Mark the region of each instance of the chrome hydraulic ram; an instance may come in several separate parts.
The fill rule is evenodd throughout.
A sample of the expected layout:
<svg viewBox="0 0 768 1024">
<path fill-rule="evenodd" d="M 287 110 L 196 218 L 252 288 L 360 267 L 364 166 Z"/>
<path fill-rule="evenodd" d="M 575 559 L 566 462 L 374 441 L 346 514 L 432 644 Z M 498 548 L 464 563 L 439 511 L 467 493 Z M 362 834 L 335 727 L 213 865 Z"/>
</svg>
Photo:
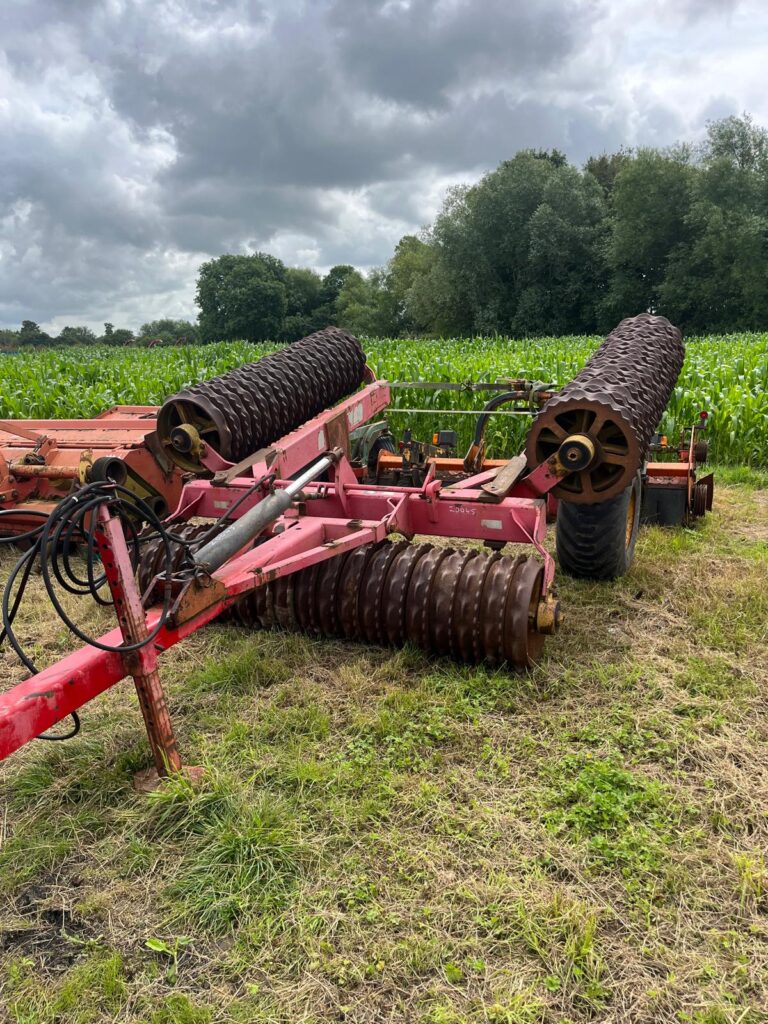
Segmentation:
<svg viewBox="0 0 768 1024">
<path fill-rule="evenodd" d="M 321 458 L 285 487 L 266 497 L 225 530 L 202 547 L 195 553 L 195 563 L 209 573 L 216 571 L 288 509 L 294 498 L 306 484 L 316 479 L 331 466 L 338 462 L 341 453 L 338 449 Z"/>
</svg>

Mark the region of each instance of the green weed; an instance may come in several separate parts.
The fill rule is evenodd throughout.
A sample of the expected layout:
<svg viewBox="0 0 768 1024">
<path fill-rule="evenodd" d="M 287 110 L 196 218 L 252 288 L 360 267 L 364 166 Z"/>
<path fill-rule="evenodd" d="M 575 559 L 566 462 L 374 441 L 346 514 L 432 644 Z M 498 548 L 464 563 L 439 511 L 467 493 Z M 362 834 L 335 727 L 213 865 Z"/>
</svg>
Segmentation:
<svg viewBox="0 0 768 1024">
<path fill-rule="evenodd" d="M 544 817 L 545 825 L 555 833 L 584 841 L 594 863 L 603 867 L 617 866 L 628 879 L 639 873 L 662 873 L 667 857 L 666 847 L 672 840 L 683 813 L 667 788 L 662 784 L 625 769 L 613 760 L 579 755 L 569 755 L 544 772 L 552 781 Z"/>
</svg>

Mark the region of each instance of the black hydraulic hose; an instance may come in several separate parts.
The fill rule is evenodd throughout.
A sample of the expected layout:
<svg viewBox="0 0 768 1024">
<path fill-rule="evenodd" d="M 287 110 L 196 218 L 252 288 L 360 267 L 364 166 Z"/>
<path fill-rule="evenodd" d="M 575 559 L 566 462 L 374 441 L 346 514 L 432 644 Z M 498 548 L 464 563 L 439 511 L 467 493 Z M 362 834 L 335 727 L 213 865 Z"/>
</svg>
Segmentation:
<svg viewBox="0 0 768 1024">
<path fill-rule="evenodd" d="M 19 558 L 6 582 L 3 597 L 3 612 L 2 617 L 3 627 L 0 633 L 0 645 L 6 638 L 10 639 L 8 632 L 8 623 L 12 624 L 19 607 L 32 569 L 34 556 L 38 547 L 39 541 Z M 14 581 L 23 567 L 24 574 L 20 585 L 13 602 L 14 607 L 10 608 L 10 597 Z M 37 671 L 26 659 L 25 655 L 23 659 L 25 665 L 33 672 Z M 6 594 L 8 605 L 8 610 L 6 613 Z"/>
<path fill-rule="evenodd" d="M 21 556 L 12 570 L 4 588 L 2 608 L 3 634 L 27 669 L 35 675 L 39 671 L 20 646 L 13 630 L 13 622 L 21 602 L 34 562 L 39 550 L 39 539 L 36 544 Z M 23 578 L 11 610 L 10 606 L 13 589 L 16 578 L 24 570 Z"/>
<path fill-rule="evenodd" d="M 160 520 L 148 505 L 129 491 L 117 484 L 109 484 L 106 491 L 85 503 L 83 515 L 109 499 L 109 494 L 122 492 L 130 496 L 138 509 L 151 525 L 158 530 L 164 543 L 165 553 L 165 573 L 166 577 L 162 610 L 157 622 L 146 638 L 141 641 L 131 644 L 112 645 L 104 644 L 81 630 L 69 617 L 58 599 L 51 579 L 48 546 L 48 528 L 44 529 L 41 539 L 40 562 L 43 580 L 52 603 L 59 616 L 70 631 L 85 643 L 97 649 L 111 653 L 130 653 L 139 650 L 154 640 L 164 626 L 170 611 L 171 597 L 172 553 L 171 546 Z M 104 484 L 91 485 L 91 487 L 103 488 Z"/>
<path fill-rule="evenodd" d="M 0 545 L 5 544 L 17 544 L 22 541 L 31 540 L 37 538 L 44 524 L 40 522 L 40 525 L 32 528 L 27 532 L 20 534 L 12 534 L 5 536 L 0 536 Z M 49 513 L 39 510 L 25 509 L 23 515 L 35 516 L 45 520 L 48 518 Z M 14 516 L 18 517 L 19 513 L 18 509 L 0 509 L 0 523 L 3 516 Z"/>
<path fill-rule="evenodd" d="M 40 671 L 26 653 L 15 634 L 13 624 L 18 612 L 34 565 L 38 562 L 47 594 L 57 613 L 68 629 L 84 643 L 109 653 L 127 653 L 139 650 L 154 640 L 167 621 L 172 597 L 173 543 L 182 540 L 168 530 L 150 506 L 123 486 L 109 482 L 93 482 L 63 499 L 50 514 L 33 511 L 45 521 L 23 536 L 35 542 L 17 560 L 4 587 L 1 604 L 2 624 L 0 643 L 6 638 L 31 675 Z M 80 596 L 89 594 L 101 604 L 112 604 L 98 592 L 107 582 L 106 573 L 96 574 L 95 567 L 97 559 L 95 532 L 98 527 L 97 509 L 106 502 L 119 518 L 125 531 L 133 568 L 137 568 L 142 544 L 148 538 L 140 538 L 134 517 L 137 512 L 149 523 L 152 536 L 162 539 L 165 555 L 165 583 L 162 608 L 157 622 L 144 640 L 131 644 L 108 645 L 89 635 L 74 623 L 62 606 L 55 589 L 56 582 L 67 592 Z M 70 559 L 76 543 L 86 545 L 86 579 L 76 572 Z M 80 731 L 80 717 L 72 712 L 73 729 L 65 734 L 41 734 L 37 739 L 62 740 L 75 736 Z M 8 539 L 14 543 L 20 539 L 18 535 Z M 88 528 L 83 525 L 90 514 Z"/>
<path fill-rule="evenodd" d="M 13 621 L 20 605 L 34 562 L 34 555 L 37 549 L 37 544 L 23 555 L 16 564 L 6 584 L 6 591 L 10 594 L 13 582 L 24 565 L 24 574 L 13 604 L 13 608 L 7 613 L 5 599 L 3 603 L 3 628 L 0 634 L 0 645 L 7 636 L 17 654 L 28 669 L 33 675 L 38 674 L 39 670 L 18 645 L 9 624 Z M 42 733 L 36 738 L 47 741 L 62 741 L 74 738 L 81 730 L 81 720 L 77 712 L 73 711 L 70 716 L 72 723 L 72 727 L 69 732 L 60 734 Z"/>
<path fill-rule="evenodd" d="M 103 606 L 110 605 L 112 597 L 104 598 L 99 594 L 99 589 L 107 582 L 106 574 L 102 573 L 97 581 L 94 571 L 96 557 L 95 535 L 98 524 L 98 518 L 94 513 L 90 518 L 90 522 L 87 534 L 87 549 L 86 565 L 88 589 L 95 601 Z M 82 523 L 85 513 L 80 511 L 78 515 L 78 522 Z"/>
<path fill-rule="evenodd" d="M 474 438 L 474 444 L 479 446 L 483 440 L 485 431 L 491 412 L 500 406 L 508 402 L 517 400 L 520 396 L 514 392 L 505 392 L 492 398 L 484 405 L 482 412 L 478 418 L 475 429 Z"/>
<path fill-rule="evenodd" d="M 64 589 L 71 593 L 83 595 L 89 592 L 88 579 L 79 577 L 70 561 L 70 556 L 76 544 L 84 540 L 82 533 L 76 540 L 75 535 L 75 529 L 79 529 L 79 522 L 74 519 L 62 518 L 53 535 L 52 549 L 56 552 L 61 552 L 62 567 L 59 563 L 58 558 L 54 560 L 54 571 L 58 581 Z"/>
</svg>

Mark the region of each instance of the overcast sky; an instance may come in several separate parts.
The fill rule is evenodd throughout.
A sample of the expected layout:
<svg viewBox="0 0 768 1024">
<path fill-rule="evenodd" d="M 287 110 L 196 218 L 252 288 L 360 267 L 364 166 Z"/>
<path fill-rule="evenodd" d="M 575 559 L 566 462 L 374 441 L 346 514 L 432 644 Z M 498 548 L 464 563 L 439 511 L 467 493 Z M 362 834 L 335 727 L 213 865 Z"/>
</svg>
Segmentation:
<svg viewBox="0 0 768 1024">
<path fill-rule="evenodd" d="M 705 120 L 747 110 L 768 126 L 768 6 L 756 0 L 305 0 L 0 0 L 0 325 L 16 327 L 27 317 L 56 332 L 64 324 L 135 326 L 159 316 L 195 317 L 194 284 L 200 261 L 225 252 L 270 251 L 291 265 L 310 265 L 322 270 L 339 261 L 365 268 L 386 261 L 399 237 L 432 220 L 448 184 L 475 180 L 521 147 L 558 147 L 574 161 L 624 145 L 661 145 L 702 136 Z"/>
</svg>

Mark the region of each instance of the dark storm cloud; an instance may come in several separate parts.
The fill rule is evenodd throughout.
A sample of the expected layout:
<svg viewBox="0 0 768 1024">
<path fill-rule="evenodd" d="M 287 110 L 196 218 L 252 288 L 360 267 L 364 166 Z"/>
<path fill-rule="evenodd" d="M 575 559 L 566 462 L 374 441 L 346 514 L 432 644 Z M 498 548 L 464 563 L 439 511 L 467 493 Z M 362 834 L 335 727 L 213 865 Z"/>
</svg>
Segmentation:
<svg viewBox="0 0 768 1024">
<path fill-rule="evenodd" d="M 338 44 L 338 53 L 354 80 L 371 94 L 418 107 L 443 108 L 449 104 L 449 95 L 463 83 L 472 84 L 478 79 L 520 81 L 564 58 L 588 35 L 598 7 L 575 0 L 544 0 L 538 3 L 516 4 L 503 0 L 488 0 L 481 4 L 440 3 L 435 0 L 413 0 L 408 4 L 366 0 L 336 0 L 329 11 L 329 24 Z"/>
<path fill-rule="evenodd" d="M 143 127 L 160 124 L 172 131 L 179 155 L 168 176 L 171 189 L 183 179 L 220 181 L 245 176 L 261 184 L 323 188 L 352 187 L 399 176 L 409 164 L 465 169 L 470 136 L 478 137 L 478 121 L 488 124 L 486 97 L 448 96 L 465 85 L 502 81 L 517 92 L 521 83 L 552 68 L 587 35 L 597 8 L 580 0 L 551 0 L 535 6 L 500 2 L 449 4 L 417 0 L 406 9 L 401 5 L 347 0 L 327 8 L 320 3 L 279 9 L 265 33 L 263 17 L 240 23 L 240 33 L 214 37 L 190 59 L 184 38 L 136 25 L 133 19 L 122 36 L 129 41 L 113 61 L 112 99 L 119 111 Z M 468 166 L 482 162 L 487 153 L 481 152 Z M 507 105 L 514 112 L 516 97 Z"/>
<path fill-rule="evenodd" d="M 621 56 L 628 30 L 639 43 L 630 58 L 642 75 L 644 32 L 655 39 L 667 19 L 672 44 L 682 21 L 705 35 L 717 19 L 737 17 L 734 2 L 626 3 L 626 17 L 609 0 L 305 0 L 78 0 L 6 0 L 0 9 L 0 320 L 115 320 L 117 309 L 134 324 L 164 311 L 191 314 L 195 268 L 201 260 L 223 252 L 268 248 L 289 262 L 373 264 L 386 260 L 399 236 L 432 218 L 440 184 L 475 177 L 524 146 L 561 148 L 574 160 L 635 141 L 664 145 L 683 133 L 696 113 L 662 88 L 637 89 Z M 720 85 L 696 99 L 701 108 L 723 102 Z"/>
</svg>

